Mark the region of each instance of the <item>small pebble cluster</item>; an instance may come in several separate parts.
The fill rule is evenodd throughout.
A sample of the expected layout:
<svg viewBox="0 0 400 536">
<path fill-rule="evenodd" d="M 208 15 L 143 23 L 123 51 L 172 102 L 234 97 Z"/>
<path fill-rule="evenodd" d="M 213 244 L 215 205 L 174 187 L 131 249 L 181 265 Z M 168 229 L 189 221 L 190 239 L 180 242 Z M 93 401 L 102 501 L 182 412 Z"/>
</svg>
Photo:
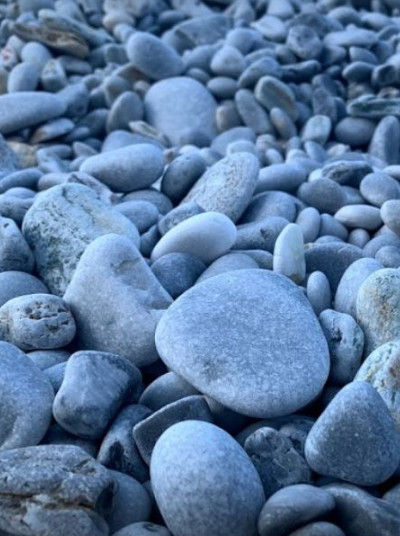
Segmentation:
<svg viewBox="0 0 400 536">
<path fill-rule="evenodd" d="M 400 536 L 400 0 L 0 0 L 0 535 L 11 536 Z"/>
</svg>

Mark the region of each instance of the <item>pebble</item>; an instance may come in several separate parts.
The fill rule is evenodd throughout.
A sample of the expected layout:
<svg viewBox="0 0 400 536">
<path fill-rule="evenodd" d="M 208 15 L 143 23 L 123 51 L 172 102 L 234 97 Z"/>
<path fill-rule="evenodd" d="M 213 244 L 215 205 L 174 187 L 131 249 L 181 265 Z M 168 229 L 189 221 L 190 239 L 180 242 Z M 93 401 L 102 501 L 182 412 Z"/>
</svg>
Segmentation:
<svg viewBox="0 0 400 536">
<path fill-rule="evenodd" d="M 159 377 L 149 384 L 142 394 L 139 401 L 152 410 L 155 411 L 167 405 L 189 396 L 198 394 L 198 391 L 191 385 L 182 378 L 173 372 L 167 372 Z"/>
<path fill-rule="evenodd" d="M 133 404 L 124 407 L 113 421 L 102 441 L 98 450 L 97 459 L 102 464 L 107 467 L 131 476 L 141 483 L 145 482 L 149 478 L 148 469 L 141 457 L 135 443 L 132 439 L 132 429 L 137 423 L 150 415 L 151 411 L 148 407 L 138 404 Z"/>
<path fill-rule="evenodd" d="M 331 382 L 336 385 L 345 385 L 353 380 L 356 373 L 360 367 L 364 345 L 364 333 L 355 321 L 353 317 L 345 313 L 341 313 L 331 309 L 326 309 L 318 316 L 329 347 L 331 362 L 330 375 L 329 377 Z"/>
<path fill-rule="evenodd" d="M 323 311 L 330 308 L 332 300 L 331 290 L 329 281 L 324 273 L 320 271 L 314 271 L 309 276 L 307 280 L 306 293 L 308 299 L 316 315 L 320 315 Z"/>
<path fill-rule="evenodd" d="M 193 151 L 186 154 L 180 155 L 171 162 L 167 167 L 161 181 L 161 190 L 172 202 L 177 203 L 181 201 L 196 182 L 203 174 L 206 169 L 206 164 L 203 158 L 197 152 Z"/>
<path fill-rule="evenodd" d="M 298 197 L 307 204 L 315 208 L 320 212 L 325 212 L 329 214 L 334 214 L 344 205 L 346 200 L 344 191 L 339 184 L 328 178 L 321 177 L 309 182 L 305 182 L 301 184 L 297 192 Z"/>
<path fill-rule="evenodd" d="M 355 379 L 368 382 L 376 389 L 383 399 L 387 406 L 398 428 L 400 428 L 400 408 L 398 405 L 398 398 L 399 384 L 397 374 L 400 355 L 400 345 L 398 340 L 394 340 L 386 343 L 380 346 L 370 353 L 359 369 Z"/>
<path fill-rule="evenodd" d="M 258 522 L 258 531 L 260 536 L 284 536 L 290 532 L 303 524 L 326 515 L 330 513 L 334 510 L 335 504 L 334 498 L 330 492 L 324 489 L 318 488 L 308 484 L 300 484 L 289 486 L 278 491 L 270 497 L 262 508 Z"/>
<path fill-rule="evenodd" d="M 149 187 L 161 176 L 164 166 L 164 160 L 161 149 L 151 144 L 140 144 L 140 143 L 92 156 L 85 160 L 80 167 L 80 171 L 87 173 L 102 182 L 115 191 L 124 193 Z"/>
<path fill-rule="evenodd" d="M 60 297 L 47 294 L 29 294 L 13 298 L 0 307 L 0 338 L 18 346 L 21 350 L 52 349 L 66 346 L 75 338 L 76 328 L 74 319 L 68 307 Z"/>
<path fill-rule="evenodd" d="M 381 207 L 380 214 L 383 222 L 389 229 L 395 233 L 400 236 L 400 200 L 396 199 L 385 201 Z"/>
<path fill-rule="evenodd" d="M 234 223 L 238 220 L 248 205 L 255 189 L 258 177 L 259 169 L 259 164 L 257 158 L 249 153 L 239 152 L 226 157 L 209 168 L 194 185 L 182 202 L 194 201 L 206 211 L 215 211 L 227 215 Z"/>
<path fill-rule="evenodd" d="M 346 534 L 352 534 L 355 536 L 374 536 L 378 533 L 383 536 L 391 536 L 400 530 L 400 517 L 398 507 L 393 505 L 388 502 L 373 496 L 366 491 L 349 484 L 334 483 L 329 485 L 326 489 L 334 496 L 336 508 L 335 509 L 337 519 Z"/>
<path fill-rule="evenodd" d="M 36 125 L 51 119 L 62 116 L 66 109 L 66 103 L 62 98 L 54 94 L 45 92 L 23 91 L 20 91 L 0 96 L 0 130 L 3 135 Z"/>
<path fill-rule="evenodd" d="M 334 308 L 339 312 L 346 313 L 356 318 L 356 303 L 358 292 L 363 282 L 374 272 L 383 268 L 382 264 L 377 260 L 368 257 L 356 260 L 348 266 L 348 267 L 344 272 L 337 287 L 334 303 Z"/>
<path fill-rule="evenodd" d="M 224 431 L 212 424 L 198 421 L 185 421 L 172 426 L 163 433 L 155 446 L 151 461 L 151 479 L 156 500 L 168 528 L 175 536 L 207 536 L 212 533 L 227 534 L 234 536 L 257 536 L 257 519 L 265 499 L 262 485 L 256 470 L 244 450 Z M 225 499 L 228 495 L 230 499 L 228 504 Z"/>
<path fill-rule="evenodd" d="M 32 272 L 34 268 L 34 257 L 29 247 L 15 222 L 8 218 L 4 218 L 0 217 L 0 272 L 11 271 L 21 271 Z"/>
<path fill-rule="evenodd" d="M 152 504 L 150 496 L 144 487 L 132 477 L 116 471 L 110 470 L 109 472 L 114 481 L 114 487 L 115 491 L 113 496 L 111 512 L 106 513 L 105 518 L 111 532 L 117 531 L 134 522 L 142 522 L 147 521 L 150 516 Z"/>
<path fill-rule="evenodd" d="M 367 175 L 363 178 L 360 184 L 360 191 L 365 200 L 375 206 L 380 207 L 387 201 L 400 198 L 400 186 L 398 182 L 389 175 L 383 172 L 376 172 Z"/>
<path fill-rule="evenodd" d="M 135 226 L 138 229 L 139 233 L 143 233 L 158 222 L 159 213 L 157 208 L 152 203 L 145 201 L 136 201 L 127 201 L 119 203 L 115 207 L 118 211 L 128 218 Z"/>
<path fill-rule="evenodd" d="M 256 85 L 254 92 L 256 99 L 262 106 L 268 110 L 270 110 L 276 107 L 285 111 L 291 119 L 296 120 L 298 115 L 295 100 L 295 96 L 289 86 L 273 76 L 264 76 L 259 79 Z"/>
<path fill-rule="evenodd" d="M 155 329 L 161 313 L 171 304 L 171 298 L 158 281 L 131 240 L 127 237 L 113 234 L 107 234 L 93 241 L 86 249 L 80 260 L 74 275 L 64 295 L 64 299 L 71 309 L 77 325 L 77 336 L 82 348 L 112 353 L 126 357 L 133 363 L 140 366 L 154 362 L 158 357 L 155 346 L 154 337 Z"/>
<path fill-rule="evenodd" d="M 357 293 L 356 306 L 356 310 L 357 320 L 364 332 L 365 338 L 365 354 L 368 355 L 378 347 L 387 342 L 398 338 L 400 327 L 400 312 L 399 308 L 400 292 L 400 274 L 398 270 L 388 268 L 375 271 L 364 280 Z"/>
<path fill-rule="evenodd" d="M 333 293 L 336 293 L 340 281 L 345 271 L 352 263 L 365 256 L 360 248 L 350 245 L 337 242 L 322 244 L 315 244 L 305 251 L 307 272 L 320 271 L 326 275 L 329 281 Z"/>
<path fill-rule="evenodd" d="M 240 225 L 237 228 L 237 237 L 233 249 L 258 249 L 272 252 L 278 236 L 288 223 L 288 221 L 284 218 L 276 216 L 268 216 L 262 220 Z"/>
<path fill-rule="evenodd" d="M 256 188 L 255 193 L 257 193 L 268 190 L 279 190 L 287 192 L 293 192 L 307 179 L 307 173 L 301 166 L 292 163 L 286 164 L 277 163 L 260 169 L 259 178 Z"/>
<path fill-rule="evenodd" d="M 68 360 L 63 381 L 54 401 L 53 408 L 53 415 L 57 422 L 67 431 L 84 439 L 97 439 L 103 436 L 109 423 L 117 413 L 119 408 L 133 390 L 137 389 L 137 385 L 141 383 L 141 376 L 139 370 L 125 358 L 109 353 L 90 351 L 81 351 L 73 354 Z"/>
<path fill-rule="evenodd" d="M 149 465 L 153 450 L 159 438 L 168 428 L 177 423 L 185 421 L 199 421 L 212 422 L 212 417 L 209 406 L 203 396 L 194 395 L 185 397 L 171 403 L 167 404 L 139 422 L 133 428 L 132 435 L 138 449 L 144 461 Z"/>
<path fill-rule="evenodd" d="M 286 219 L 291 222 L 295 219 L 297 210 L 295 198 L 284 192 L 276 191 L 267 191 L 254 196 L 240 220 L 241 223 L 248 223 L 257 221 L 261 221 L 268 216 L 279 216 Z"/>
<path fill-rule="evenodd" d="M 71 533 L 71 525 L 79 536 L 107 536 L 108 528 L 103 516 L 106 502 L 112 499 L 114 487 L 112 475 L 80 447 L 68 445 L 42 445 L 8 450 L 0 454 L 0 478 L 2 482 L 2 496 L 0 529 L 18 535 L 24 532 L 30 536 L 40 536 L 43 532 L 43 528 L 49 533 Z"/>
<path fill-rule="evenodd" d="M 313 207 L 306 207 L 298 213 L 296 220 L 296 224 L 300 227 L 303 235 L 303 239 L 305 243 L 313 242 L 317 238 L 319 234 L 321 221 L 319 211 Z"/>
<path fill-rule="evenodd" d="M 377 392 L 368 382 L 355 381 L 343 387 L 316 421 L 307 438 L 305 449 L 306 458 L 311 468 L 316 472 L 363 486 L 370 486 L 380 484 L 389 478 L 395 472 L 400 460 L 400 434 L 397 430 L 394 422 L 384 402 Z"/>
<path fill-rule="evenodd" d="M 39 80 L 39 67 L 34 63 L 22 62 L 17 65 L 11 70 L 7 80 L 7 88 L 9 93 L 18 92 L 34 92 L 38 84 Z"/>
<path fill-rule="evenodd" d="M 166 136 L 174 144 L 184 143 L 192 132 L 202 136 L 208 141 L 216 135 L 215 119 L 216 101 L 203 85 L 195 80 L 188 77 L 174 77 L 160 81 L 153 85 L 146 94 L 144 102 L 147 121 Z"/>
<path fill-rule="evenodd" d="M 23 234 L 34 254 L 38 271 L 41 277 L 51 291 L 59 295 L 63 294 L 74 272 L 80 257 L 87 245 L 98 236 L 109 233 L 121 233 L 130 238 L 134 244 L 138 244 L 139 235 L 135 226 L 126 218 L 110 206 L 101 201 L 93 190 L 83 185 L 70 183 L 53 187 L 39 195 L 24 218 L 23 227 Z"/>
<path fill-rule="evenodd" d="M 374 257 L 386 268 L 400 268 L 400 248 L 393 246 L 385 246 L 380 248 Z"/>
<path fill-rule="evenodd" d="M 113 536 L 171 536 L 171 533 L 163 526 L 148 522 L 138 522 L 126 526 L 116 532 Z"/>
<path fill-rule="evenodd" d="M 161 80 L 167 78 L 178 76 L 183 71 L 184 65 L 182 59 L 173 48 L 155 36 L 145 32 L 136 32 L 131 35 L 126 44 L 126 52 L 129 60 L 136 70 L 153 80 Z"/>
<path fill-rule="evenodd" d="M 311 523 L 291 533 L 290 536 L 344 536 L 343 531 L 338 527 L 330 523 L 323 521 Z"/>
<path fill-rule="evenodd" d="M 244 448 L 255 466 L 263 484 L 265 495 L 268 498 L 280 489 L 299 483 L 309 483 L 311 480 L 311 472 L 304 458 L 295 448 L 290 438 L 280 432 L 268 427 L 262 427 L 257 430 L 248 437 L 244 444 Z"/>
<path fill-rule="evenodd" d="M 161 257 L 151 265 L 151 269 L 156 277 L 172 298 L 176 298 L 191 287 L 206 269 L 204 262 L 197 257 L 188 253 L 169 253 Z"/>
<path fill-rule="evenodd" d="M 237 270 L 246 269 L 259 268 L 259 266 L 255 260 L 250 256 L 244 253 L 236 252 L 232 252 L 224 255 L 216 260 L 208 267 L 202 273 L 197 280 L 197 283 L 220 274 Z"/>
<path fill-rule="evenodd" d="M 166 254 L 175 253 L 185 253 L 193 255 L 205 263 L 208 264 L 228 251 L 233 245 L 235 241 L 237 232 L 235 226 L 229 218 L 222 213 L 210 211 L 193 216 L 181 222 L 168 231 L 159 241 L 152 251 L 151 260 L 156 261 Z"/>
<path fill-rule="evenodd" d="M 300 227 L 296 224 L 288 224 L 279 235 L 275 243 L 273 255 L 273 268 L 274 272 L 284 275 L 297 284 L 301 284 L 305 277 L 306 273 L 306 267 L 304 249 L 303 235 Z"/>
<path fill-rule="evenodd" d="M 20 350 L 16 346 L 0 340 L 0 357 L 1 367 L 0 371 L 1 395 L 0 399 L 2 431 L 0 445 L 1 451 L 38 444 L 45 434 L 51 422 L 54 394 L 50 383 L 40 369 Z"/>
<path fill-rule="evenodd" d="M 354 204 L 356 205 L 349 205 L 341 208 L 336 212 L 335 217 L 338 221 L 347 227 L 362 228 L 368 230 L 376 230 L 382 225 L 382 221 L 379 209 L 376 207 Z"/>
<path fill-rule="evenodd" d="M 0 273 L 0 307 L 10 300 L 19 296 L 37 293 L 45 293 L 49 291 L 44 284 L 39 279 L 32 275 L 21 271 L 4 271 Z"/>
<path fill-rule="evenodd" d="M 300 290 L 284 277 L 265 271 L 252 269 L 234 271 L 210 278 L 186 292 L 172 305 L 161 319 L 156 329 L 156 345 L 161 358 L 173 370 L 202 392 L 214 398 L 230 409 L 252 416 L 265 417 L 287 414 L 303 407 L 318 394 L 326 380 L 329 366 L 327 345 L 312 309 Z M 295 323 L 290 320 L 292 315 L 302 315 L 302 331 L 308 325 L 307 358 L 304 362 L 300 334 Z M 296 375 L 288 373 L 296 362 Z M 263 345 L 268 345 L 269 351 L 265 354 Z M 255 337 L 259 341 L 257 345 L 252 344 Z M 266 304 L 263 293 L 269 297 Z M 223 309 L 224 315 L 218 313 Z M 301 391 L 296 388 L 301 385 Z"/>
</svg>

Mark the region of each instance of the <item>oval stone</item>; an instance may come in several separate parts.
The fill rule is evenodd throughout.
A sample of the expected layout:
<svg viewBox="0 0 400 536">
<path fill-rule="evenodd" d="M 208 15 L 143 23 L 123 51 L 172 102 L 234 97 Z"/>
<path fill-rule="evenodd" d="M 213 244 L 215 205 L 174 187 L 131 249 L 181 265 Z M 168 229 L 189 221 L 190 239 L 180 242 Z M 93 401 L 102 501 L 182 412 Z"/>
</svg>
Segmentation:
<svg viewBox="0 0 400 536">
<path fill-rule="evenodd" d="M 189 290 L 177 299 L 160 320 L 156 332 L 156 344 L 159 354 L 166 365 L 203 393 L 213 398 L 232 410 L 255 417 L 272 417 L 289 414 L 298 410 L 316 397 L 326 381 L 329 370 L 329 355 L 326 341 L 316 317 L 308 301 L 301 290 L 285 277 L 264 270 L 250 269 L 225 273 L 206 280 Z"/>
<path fill-rule="evenodd" d="M 179 144 L 182 138 L 190 131 L 197 132 L 211 139 L 216 135 L 215 118 L 216 103 L 213 97 L 201 83 L 189 77 L 174 77 L 160 81 L 153 85 L 147 93 L 144 101 L 146 118 L 148 122 L 161 132 L 166 135 L 173 144 Z"/>
<path fill-rule="evenodd" d="M 204 422 L 191 420 L 178 423 L 167 429 L 156 443 L 151 460 L 151 480 L 157 504 L 168 527 L 175 536 L 208 536 L 212 535 L 249 536 L 257 536 L 257 519 L 264 501 L 264 494 L 258 474 L 250 459 L 240 445 L 226 432 L 212 424 Z"/>
</svg>

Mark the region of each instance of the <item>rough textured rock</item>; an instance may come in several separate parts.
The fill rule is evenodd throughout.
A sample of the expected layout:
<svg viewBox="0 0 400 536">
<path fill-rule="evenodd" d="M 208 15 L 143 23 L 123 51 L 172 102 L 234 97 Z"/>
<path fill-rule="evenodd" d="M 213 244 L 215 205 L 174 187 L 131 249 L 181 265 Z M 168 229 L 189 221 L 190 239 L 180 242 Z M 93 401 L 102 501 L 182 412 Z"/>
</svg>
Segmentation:
<svg viewBox="0 0 400 536">
<path fill-rule="evenodd" d="M 84 186 L 72 183 L 54 187 L 40 194 L 24 218 L 23 227 L 23 233 L 34 254 L 39 274 L 51 291 L 62 296 L 74 272 L 79 259 L 87 245 L 100 235 L 111 233 L 123 234 L 131 239 L 132 243 L 138 245 L 138 232 L 134 225 L 124 216 L 98 199 L 94 191 Z"/>
<path fill-rule="evenodd" d="M 208 169 L 196 183 L 184 199 L 183 202 L 194 201 L 206 211 L 214 211 L 221 212 L 227 216 L 233 221 L 236 222 L 247 207 L 253 194 L 258 179 L 259 165 L 257 158 L 253 155 L 249 153 L 235 153 L 221 160 Z"/>
<path fill-rule="evenodd" d="M 0 454 L 0 529 L 6 534 L 10 533 L 16 536 L 52 536 L 56 534 L 68 534 L 72 536 L 105 536 L 109 534 L 107 525 L 101 515 L 112 497 L 114 484 L 111 474 L 79 447 L 67 445 L 44 445 L 10 450 Z"/>
<path fill-rule="evenodd" d="M 68 307 L 61 298 L 48 294 L 31 294 L 11 299 L 0 307 L 0 338 L 14 344 L 23 350 L 48 349 L 60 348 L 69 344 L 74 338 L 76 331 L 75 321 Z"/>
<path fill-rule="evenodd" d="M 368 355 L 379 346 L 389 341 L 396 339 L 400 337 L 400 272 L 396 269 L 382 269 L 373 273 L 364 281 L 359 290 L 357 295 L 356 308 L 357 320 L 364 332 L 365 338 L 365 354 Z"/>
</svg>

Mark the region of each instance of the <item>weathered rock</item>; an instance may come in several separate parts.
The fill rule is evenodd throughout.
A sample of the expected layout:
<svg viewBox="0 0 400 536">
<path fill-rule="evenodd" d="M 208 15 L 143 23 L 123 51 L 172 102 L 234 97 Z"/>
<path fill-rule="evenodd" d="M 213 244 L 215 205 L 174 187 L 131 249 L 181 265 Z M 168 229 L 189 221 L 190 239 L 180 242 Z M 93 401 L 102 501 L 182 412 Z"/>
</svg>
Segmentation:
<svg viewBox="0 0 400 536">
<path fill-rule="evenodd" d="M 159 318 L 163 311 L 171 302 L 171 298 L 162 287 L 130 239 L 126 237 L 112 234 L 100 237 L 89 245 L 82 256 L 74 275 L 64 295 L 64 299 L 71 309 L 77 325 L 78 341 L 83 348 L 113 353 L 127 357 L 134 363 L 140 366 L 154 362 L 158 357 L 154 341 L 154 333 Z"/>
<path fill-rule="evenodd" d="M 101 235 L 109 233 L 117 233 L 122 234 L 130 238 L 133 244 L 138 245 L 139 237 L 135 226 L 124 216 L 98 199 L 94 191 L 84 186 L 72 183 L 54 187 L 40 194 L 26 215 L 23 224 L 23 233 L 35 256 L 38 271 L 42 279 L 53 293 L 62 295 L 70 281 L 80 257 L 88 244 Z"/>
</svg>

